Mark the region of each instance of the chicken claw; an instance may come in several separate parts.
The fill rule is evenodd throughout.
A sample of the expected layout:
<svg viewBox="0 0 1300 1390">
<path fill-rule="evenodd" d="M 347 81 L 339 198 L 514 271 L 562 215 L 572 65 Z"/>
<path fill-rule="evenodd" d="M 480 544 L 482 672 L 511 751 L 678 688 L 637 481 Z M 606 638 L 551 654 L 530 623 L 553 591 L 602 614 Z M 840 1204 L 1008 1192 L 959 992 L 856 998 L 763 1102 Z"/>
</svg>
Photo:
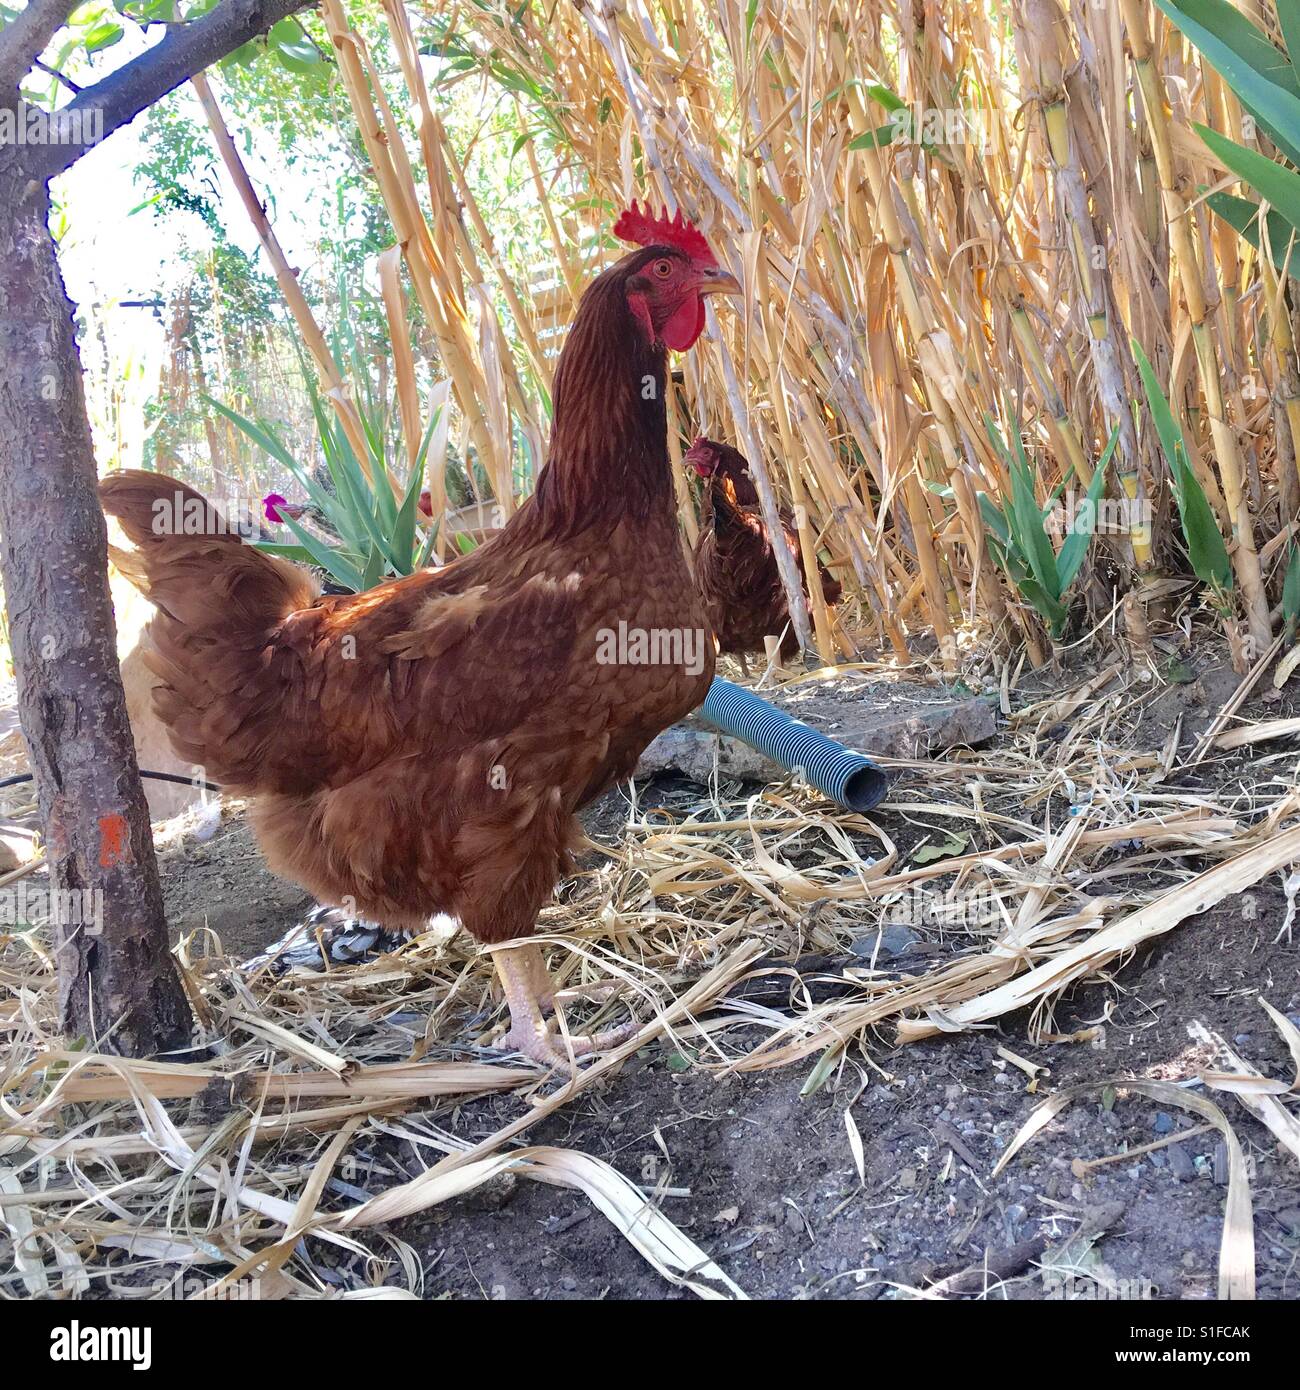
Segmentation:
<svg viewBox="0 0 1300 1390">
<path fill-rule="evenodd" d="M 516 1052 L 549 1066 L 572 1071 L 576 1059 L 613 1048 L 635 1035 L 639 1027 L 635 1021 L 592 1035 L 565 1035 L 545 1021 L 544 1011 L 553 1006 L 555 991 L 544 963 L 540 946 L 531 944 L 494 950 L 492 954 L 511 1015 L 511 1027 L 497 1045 L 503 1050 Z"/>
</svg>

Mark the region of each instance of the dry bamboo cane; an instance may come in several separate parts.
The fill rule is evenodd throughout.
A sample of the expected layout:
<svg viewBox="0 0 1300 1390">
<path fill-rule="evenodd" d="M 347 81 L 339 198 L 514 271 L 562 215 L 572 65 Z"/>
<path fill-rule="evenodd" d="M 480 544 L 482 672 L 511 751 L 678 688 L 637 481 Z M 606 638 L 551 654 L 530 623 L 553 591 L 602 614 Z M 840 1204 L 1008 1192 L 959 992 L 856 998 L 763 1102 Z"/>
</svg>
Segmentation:
<svg viewBox="0 0 1300 1390">
<path fill-rule="evenodd" d="M 1290 442 L 1290 455 L 1300 469 L 1300 372 L 1297 368 L 1296 349 L 1288 306 L 1289 293 L 1275 269 L 1273 258 L 1274 248 L 1269 244 L 1267 217 L 1260 216 L 1262 254 L 1257 258 L 1266 299 L 1262 311 L 1275 372 L 1272 393 L 1278 412 L 1279 447 L 1284 426 Z M 1281 520 L 1285 523 L 1295 519 L 1289 507 L 1284 509 Z M 1298 489 L 1292 487 L 1290 491 L 1293 497 Z"/>
<path fill-rule="evenodd" d="M 963 525 L 965 545 L 971 558 L 973 582 L 996 632 L 1007 617 L 1006 605 L 984 541 L 983 525 L 970 488 L 956 425 L 944 386 L 954 378 L 946 336 L 938 331 L 923 307 L 906 248 L 902 228 L 894 207 L 880 149 L 866 149 L 859 152 L 894 271 L 894 283 L 919 355 L 948 476 Z M 861 97 L 855 92 L 849 97 L 854 136 L 870 129 Z"/>
<path fill-rule="evenodd" d="M 1126 351 L 1121 351 L 1112 331 L 1110 278 L 1103 244 L 1098 238 L 1076 143 L 1072 138 L 1062 58 L 1064 17 L 1054 0 L 1025 0 L 1022 40 L 1032 65 L 1029 77 L 1041 112 L 1047 149 L 1053 164 L 1063 232 L 1067 240 L 1089 337 L 1094 374 L 1105 413 L 1107 432 L 1118 426 L 1119 436 L 1116 451 L 1121 485 L 1134 517 L 1129 533 L 1133 562 L 1140 571 L 1150 569 L 1153 562 L 1150 527 L 1146 520 L 1145 485 L 1141 475 L 1139 448 L 1126 385 Z"/>
<path fill-rule="evenodd" d="M 803 565 L 803 571 L 818 653 L 824 666 L 835 663 L 835 646 L 821 582 L 816 549 L 793 430 L 790 421 L 787 402 L 791 387 L 782 370 L 776 368 L 777 374 L 773 382 L 772 404 L 780 438 Z M 781 359 L 780 344 L 776 336 L 778 329 L 774 314 L 769 312 L 762 315 L 767 334 L 768 361 L 773 368 Z M 758 303 L 769 304 L 770 288 L 766 272 L 766 259 L 760 255 L 757 259 L 758 282 L 757 291 Z M 771 534 L 774 549 L 784 543 L 784 527 Z"/>
<path fill-rule="evenodd" d="M 744 453 L 748 460 L 775 557 L 786 595 L 792 627 L 804 651 L 815 650 L 801 581 L 780 524 L 778 504 L 747 408 L 740 392 L 733 363 L 725 343 L 719 335 L 717 340 L 727 395 Z"/>
<path fill-rule="evenodd" d="M 976 592 L 981 568 L 966 561 L 970 495 L 953 474 L 996 495 L 1005 483 L 979 423 L 1023 373 L 1042 410 L 1061 475 L 1087 480 L 1115 401 L 1099 397 L 1087 309 L 1103 308 L 1126 397 L 1136 388 L 1120 323 L 1145 345 L 1187 416 L 1190 460 L 1228 532 L 1235 526 L 1194 425 L 1204 415 L 1223 469 L 1222 437 L 1207 390 L 1186 401 L 1188 367 L 1203 372 L 1203 349 L 1181 307 L 1170 324 L 1163 183 L 1149 116 L 1131 111 L 1121 20 L 1080 0 L 1069 11 L 1085 64 L 1065 81 L 1064 153 L 1091 181 L 1082 186 L 1094 230 L 1079 260 L 1058 252 L 1056 213 L 1069 199 L 1045 197 L 1043 172 L 1055 169 L 1045 119 L 1023 122 L 1015 109 L 1016 73 L 1033 71 L 1013 26 L 952 5 L 920 12 L 898 0 L 865 14 L 835 0 L 818 13 L 761 6 L 751 17 L 741 0 L 708 8 L 689 0 L 667 0 L 659 7 L 549 12 L 544 26 L 493 7 L 461 13 L 460 23 L 494 55 L 557 92 L 550 114 L 569 139 L 559 169 L 606 202 L 619 202 L 639 185 L 681 194 L 722 251 L 759 224 L 772 299 L 750 304 L 756 352 L 735 355 L 742 380 L 728 384 L 722 353 L 702 351 L 688 367 L 681 414 L 714 420 L 725 397 L 743 440 L 746 413 L 782 502 L 792 489 L 771 463 L 777 449 L 795 471 L 814 535 L 828 523 L 844 535 L 831 549 L 848 554 L 863 592 L 876 590 L 869 561 L 877 563 L 895 611 L 917 581 L 893 550 L 912 502 L 918 537 L 930 541 L 945 594 Z M 862 105 L 866 71 L 917 102 L 976 107 L 991 144 L 977 160 L 932 143 L 902 163 L 889 154 L 878 185 L 862 184 L 865 160 L 844 148 L 847 136 L 888 121 L 887 108 L 859 120 L 846 87 Z M 1208 286 L 1214 262 L 1222 267 L 1224 305 L 1207 328 L 1242 357 L 1248 322 L 1262 322 L 1264 294 L 1229 300 L 1246 279 L 1224 231 L 1190 231 Z M 925 523 L 938 498 L 904 486 L 902 461 L 919 458 L 936 480 L 952 481 L 958 506 Z M 716 101 L 707 77 L 720 37 L 734 67 L 733 102 Z M 1253 428 L 1231 373 L 1220 378 L 1220 419 Z M 1134 460 L 1148 481 L 1158 460 L 1153 434 L 1138 423 Z M 434 227 L 443 254 L 471 264 L 452 217 Z M 1113 239 L 1132 275 L 1091 263 L 1097 247 Z M 1209 79 L 1203 97 L 1218 123 L 1231 122 L 1225 90 Z M 796 453 L 788 450 L 772 391 L 781 390 Z M 882 222 L 892 206 L 901 236 L 882 238 Z M 1180 125 L 1172 132 L 1180 155 L 1196 143 Z M 892 377 L 882 354 L 886 336 L 899 355 Z M 1242 439 L 1242 487 L 1253 483 Z M 968 59 L 975 51 L 988 57 L 976 74 Z M 1190 100 L 1203 99 L 1190 65 Z M 443 166 L 461 191 L 444 147 Z M 1087 93 L 1103 82 L 1095 110 Z"/>
<path fill-rule="evenodd" d="M 1204 294 L 1203 273 L 1181 180 L 1175 172 L 1169 120 L 1163 94 L 1164 82 L 1155 65 L 1153 45 L 1142 0 L 1121 0 L 1129 43 L 1149 128 L 1172 248 L 1191 328 L 1197 365 L 1235 543 L 1231 559 L 1241 585 L 1249 634 L 1256 650 L 1261 652 L 1272 640 L 1268 606 L 1256 552 L 1253 525 L 1243 487 L 1242 457 L 1236 435 L 1226 416 L 1209 310 Z"/>
<path fill-rule="evenodd" d="M 786 600 L 792 628 L 804 653 L 816 650 L 824 663 L 833 663 L 828 624 L 825 619 L 824 597 L 821 603 L 822 623 L 817 630 L 818 641 L 815 647 L 809 622 L 810 614 L 801 577 L 780 521 L 778 502 L 747 406 L 742 402 L 732 361 L 720 334 L 714 335 L 722 361 L 726 392 L 738 434 L 744 443 L 742 451 L 747 456 Z M 767 264 L 762 235 L 758 232 L 748 232 L 742 239 L 743 282 L 746 287 L 744 337 L 747 360 L 753 344 L 750 333 L 749 316 L 752 307 L 765 303 L 763 291 L 754 287 L 767 285 Z M 708 322 L 712 328 L 717 325 L 710 308 Z"/>
<path fill-rule="evenodd" d="M 320 372 L 326 395 L 335 410 L 350 445 L 368 480 L 375 485 L 368 443 L 348 387 L 342 376 L 294 272 L 285 256 L 223 118 L 221 111 L 205 75 L 197 74 L 191 81 L 217 145 L 220 156 L 234 184 L 271 266 L 284 299 Z M 388 481 L 399 497 L 401 488 L 389 472 Z"/>
<path fill-rule="evenodd" d="M 362 40 L 351 28 L 339 0 L 322 0 L 321 9 L 362 139 L 407 263 L 413 286 L 437 339 L 461 410 L 487 472 L 507 495 L 497 495 L 503 506 L 509 506 L 509 466 L 490 431 L 480 398 L 485 384 L 473 350 L 465 307 L 454 292 L 455 275 L 444 263 L 421 212 L 404 146 L 381 88 L 368 77 Z M 433 282 L 437 274 L 441 292 Z"/>
<path fill-rule="evenodd" d="M 436 216 L 443 265 L 454 266 L 457 258 L 476 284 L 482 279 L 475 253 L 456 211 L 458 205 L 468 213 L 509 305 L 519 335 L 543 389 L 549 390 L 550 370 L 514 284 L 499 257 L 492 238 L 448 140 L 443 125 L 433 109 L 407 11 L 401 0 L 383 0 L 386 18 L 408 91 L 414 95 L 431 206 Z M 521 427 L 541 455 L 540 433 L 533 403 L 524 392 L 510 352 L 499 351 L 510 397 L 514 402 Z M 499 499 L 508 515 L 514 510 L 513 489 L 507 487 L 507 495 Z M 500 327 L 494 309 L 486 318 L 487 327 L 500 338 Z M 452 286 L 463 301 L 463 282 L 457 274 Z"/>
<path fill-rule="evenodd" d="M 799 431 L 805 443 L 813 468 L 821 477 L 833 519 L 852 511 L 848 485 L 834 460 L 831 443 L 815 414 L 815 405 L 808 390 L 804 387 L 793 404 L 798 417 Z M 849 540 L 850 557 L 862 587 L 874 590 L 879 606 L 875 611 L 880 627 L 900 661 L 910 662 L 910 655 L 905 638 L 892 613 L 890 595 L 881 565 L 875 557 L 862 554 L 853 527 L 841 527 Z"/>
</svg>

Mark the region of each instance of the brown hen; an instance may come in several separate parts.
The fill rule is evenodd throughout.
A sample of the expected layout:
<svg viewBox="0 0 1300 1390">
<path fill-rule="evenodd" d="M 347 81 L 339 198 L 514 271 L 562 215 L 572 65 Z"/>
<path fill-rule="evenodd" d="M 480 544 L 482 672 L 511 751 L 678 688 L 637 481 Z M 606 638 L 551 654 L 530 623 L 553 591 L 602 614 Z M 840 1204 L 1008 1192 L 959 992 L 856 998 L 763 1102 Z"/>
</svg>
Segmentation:
<svg viewBox="0 0 1300 1390">
<path fill-rule="evenodd" d="M 790 623 L 787 599 L 746 457 L 731 446 L 699 436 L 684 457 L 706 481 L 701 518 L 701 528 L 694 554 L 696 578 L 720 652 L 738 656 L 747 675 L 747 655 L 765 650 L 764 637 L 784 633 L 779 653 L 786 660 L 799 651 L 799 640 Z M 783 507 L 779 515 L 785 538 L 795 558 L 801 577 L 806 573 L 792 513 Z M 819 561 L 819 571 L 825 603 L 832 606 L 841 596 L 841 586 Z"/>
<path fill-rule="evenodd" d="M 102 483 L 103 504 L 136 548 L 125 562 L 160 612 L 152 627 L 160 685 L 154 700 L 179 755 L 252 803 L 253 822 L 269 865 L 326 903 L 385 927 L 417 932 L 436 913 L 448 914 L 489 947 L 528 936 L 581 838 L 576 811 L 631 772 L 649 741 L 704 700 L 714 668 L 702 605 L 680 548 L 667 446 L 664 390 L 668 349 L 689 349 L 704 327 L 704 295 L 737 289 L 697 231 L 681 220 L 652 220 L 633 206 L 614 231 L 641 246 L 593 281 L 584 295 L 556 370 L 552 442 L 534 494 L 489 542 L 453 563 L 347 597 L 320 597 L 310 576 L 223 533 L 221 518 L 186 485 L 154 473 L 122 472 Z M 512 1017 L 506 1045 L 547 1062 L 567 1060 L 542 1015 L 551 993 L 539 947 L 533 944 L 493 952 Z M 202 534 L 169 524 L 188 507 L 202 510 Z M 575 1054 L 612 1040 L 576 1039 Z M 627 634 L 664 634 L 639 644 Z M 657 664 L 633 664 L 647 650 Z"/>
</svg>

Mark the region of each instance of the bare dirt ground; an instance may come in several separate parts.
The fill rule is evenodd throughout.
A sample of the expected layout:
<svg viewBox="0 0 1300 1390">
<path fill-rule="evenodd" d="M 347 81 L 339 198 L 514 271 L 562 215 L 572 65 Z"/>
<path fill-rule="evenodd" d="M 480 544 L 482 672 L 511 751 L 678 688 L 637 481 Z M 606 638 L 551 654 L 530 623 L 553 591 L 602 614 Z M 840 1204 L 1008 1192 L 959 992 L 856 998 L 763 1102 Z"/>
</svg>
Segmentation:
<svg viewBox="0 0 1300 1390">
<path fill-rule="evenodd" d="M 753 1297 L 886 1299 L 940 1284 L 948 1293 L 1003 1298 L 1140 1296 L 1168 1299 L 1214 1297 L 1228 1172 L 1225 1141 L 1186 1112 L 1107 1085 L 1111 1078 L 1146 1077 L 1186 1084 L 1213 1061 L 1196 1025 L 1218 1032 L 1263 1074 L 1290 1080 L 1295 1064 L 1256 1000 L 1260 994 L 1300 1024 L 1300 931 L 1276 941 L 1286 906 L 1281 874 L 1195 918 L 1057 1004 L 1055 1036 L 1085 1032 L 1088 1042 L 1031 1043 L 1024 1013 L 1006 1016 L 994 1027 L 899 1047 L 887 1029 L 805 1096 L 814 1062 L 743 1076 L 711 1070 L 660 1041 L 530 1131 L 526 1142 L 559 1145 L 602 1157 L 644 1188 L 667 1215 Z M 392 1229 L 420 1255 L 425 1296 L 481 1298 L 670 1298 L 691 1296 L 664 1281 L 582 1195 L 506 1176 Z M 162 852 L 169 911 L 179 931 L 213 927 L 231 957 L 252 954 L 297 920 L 307 900 L 267 873 L 238 811 L 207 844 L 180 842 Z M 1300 1297 L 1300 1172 L 1294 1159 L 1229 1096 L 1217 1096 L 1246 1151 L 1253 1203 L 1259 1297 Z M 1233 691 L 1237 679 L 1209 655 L 1200 664 L 1190 654 L 1171 682 L 1134 710 L 1128 745 L 1159 753 L 1180 718 L 1190 743 Z M 1273 796 L 1296 781 L 1297 752 L 1285 743 L 1216 758 L 1172 784 L 1190 799 L 1209 786 Z M 413 1178 L 438 1156 L 408 1141 L 380 1135 L 351 1150 L 348 1199 Z M 460 1139 L 475 1143 L 520 1114 L 525 1103 L 513 1093 L 441 1108 L 436 1123 Z M 1043 1096 L 1082 1082 L 1092 1087 L 993 1178 L 997 1158 Z M 791 711 L 834 734 L 837 714 L 871 694 L 853 680 L 796 694 Z M 815 992 L 835 988 L 856 956 L 821 954 L 787 961 L 766 987 L 788 994 L 800 974 Z M 922 971 L 954 946 L 942 933 L 887 932 L 881 947 L 892 969 Z M 925 769 L 905 770 L 877 817 L 904 849 L 925 833 L 890 805 L 904 803 Z M 627 814 L 620 792 L 589 810 L 585 822 L 596 841 L 618 843 Z M 312 1252 L 316 1277 L 346 1286 L 328 1246 Z M 1264 695 L 1245 706 L 1256 718 L 1279 718 L 1293 702 Z M 1087 678 L 1077 671 L 1036 677 L 1040 692 Z M 1042 1068 L 1036 1079 L 999 1054 L 999 1046 Z M 654 784 L 640 789 L 641 806 L 655 802 Z M 861 1139 L 861 1178 L 851 1138 Z"/>
</svg>

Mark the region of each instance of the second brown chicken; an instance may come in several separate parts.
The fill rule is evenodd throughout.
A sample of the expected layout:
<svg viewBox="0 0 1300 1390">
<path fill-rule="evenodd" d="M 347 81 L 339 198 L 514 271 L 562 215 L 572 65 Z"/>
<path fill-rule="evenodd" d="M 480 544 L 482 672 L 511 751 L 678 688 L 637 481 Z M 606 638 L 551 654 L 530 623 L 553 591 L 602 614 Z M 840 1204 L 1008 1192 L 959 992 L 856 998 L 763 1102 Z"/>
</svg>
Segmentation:
<svg viewBox="0 0 1300 1390">
<path fill-rule="evenodd" d="M 736 655 L 748 674 L 747 655 L 765 652 L 765 636 L 783 634 L 780 651 L 783 660 L 796 656 L 800 644 L 790 622 L 786 595 L 782 585 L 771 540 L 746 458 L 734 447 L 699 436 L 684 458 L 706 482 L 701 517 L 701 529 L 694 556 L 696 579 L 721 653 Z M 779 515 L 785 538 L 795 558 L 807 594 L 806 578 L 793 514 L 783 507 Z M 819 561 L 819 571 L 824 599 L 829 606 L 839 599 L 842 587 Z"/>
</svg>

